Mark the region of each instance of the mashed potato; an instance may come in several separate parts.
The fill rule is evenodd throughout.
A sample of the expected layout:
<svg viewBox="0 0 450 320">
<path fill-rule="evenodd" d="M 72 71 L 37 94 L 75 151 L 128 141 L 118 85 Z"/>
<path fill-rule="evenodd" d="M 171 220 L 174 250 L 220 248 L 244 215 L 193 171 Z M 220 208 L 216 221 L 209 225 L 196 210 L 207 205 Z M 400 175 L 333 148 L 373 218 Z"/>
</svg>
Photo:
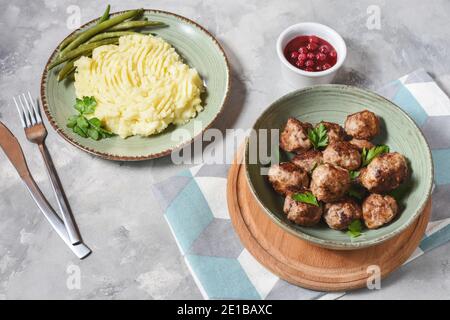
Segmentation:
<svg viewBox="0 0 450 320">
<path fill-rule="evenodd" d="M 181 124 L 196 116 L 202 110 L 200 94 L 203 90 L 202 80 L 196 70 L 183 63 L 180 57 L 175 51 L 173 47 L 162 39 L 151 35 L 132 35 L 119 38 L 119 45 L 107 45 L 96 48 L 93 52 L 92 57 L 81 57 L 75 63 L 77 70 L 75 77 L 75 88 L 77 97 L 94 96 L 98 102 L 94 115 L 102 121 L 106 128 L 124 138 L 133 135 L 148 136 L 163 131 L 170 123 Z"/>
</svg>

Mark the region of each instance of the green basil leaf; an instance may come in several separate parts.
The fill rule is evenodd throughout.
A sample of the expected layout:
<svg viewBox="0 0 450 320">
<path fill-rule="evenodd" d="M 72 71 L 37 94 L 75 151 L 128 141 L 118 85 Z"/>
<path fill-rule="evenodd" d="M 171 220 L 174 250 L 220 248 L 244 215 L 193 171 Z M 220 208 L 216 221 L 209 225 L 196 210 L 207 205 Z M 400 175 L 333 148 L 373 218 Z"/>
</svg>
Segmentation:
<svg viewBox="0 0 450 320">
<path fill-rule="evenodd" d="M 362 224 L 360 220 L 358 219 L 357 219 L 353 221 L 352 222 L 348 227 L 348 229 L 347 234 L 352 238 L 360 236 L 362 233 Z"/>
<path fill-rule="evenodd" d="M 351 237 L 351 238 L 355 238 L 360 236 L 362 234 L 359 232 L 347 231 L 347 233 L 346 231 L 347 235 Z"/>
<path fill-rule="evenodd" d="M 317 198 L 310 192 L 308 191 L 304 193 L 297 193 L 292 196 L 292 198 L 296 201 L 305 203 L 310 204 L 315 206 L 319 206 L 319 204 Z"/>
<path fill-rule="evenodd" d="M 327 146 L 328 144 L 328 139 L 327 130 L 324 124 L 322 122 L 321 124 L 313 129 L 308 130 L 308 137 L 314 148 L 315 149 L 323 148 Z"/>
<path fill-rule="evenodd" d="M 91 128 L 89 128 L 87 132 L 90 138 L 92 138 L 94 140 L 99 140 L 100 136 L 99 132 L 95 129 Z"/>
<path fill-rule="evenodd" d="M 91 97 L 84 96 L 82 99 L 76 98 L 75 109 L 79 111 L 80 114 L 90 114 L 94 112 L 97 104 L 95 97 L 91 96 Z"/>
<path fill-rule="evenodd" d="M 72 128 L 77 124 L 77 122 L 78 116 L 76 115 L 69 117 L 67 124 L 67 127 Z"/>
<path fill-rule="evenodd" d="M 94 113 L 97 103 L 94 97 L 93 96 L 89 97 L 85 97 L 87 96 L 83 97 L 84 111 L 83 113 L 87 114 L 91 114 Z"/>
<path fill-rule="evenodd" d="M 97 118 L 92 118 L 88 120 L 91 125 L 97 128 L 101 128 L 101 124 L 102 125 L 100 120 Z"/>
<path fill-rule="evenodd" d="M 77 134 L 85 138 L 89 137 L 95 140 L 108 137 L 112 137 L 114 134 L 103 128 L 102 129 L 102 125 L 101 120 L 95 117 L 88 119 L 83 114 L 90 114 L 94 113 L 96 108 L 97 104 L 95 97 L 91 96 L 84 96 L 82 99 L 76 98 L 76 102 L 74 106 L 77 111 L 78 109 L 79 115 L 70 116 L 67 122 L 67 126 L 73 130 Z"/>
<path fill-rule="evenodd" d="M 84 104 L 82 99 L 76 98 L 75 109 L 79 111 L 81 113 L 85 112 L 84 111 Z"/>
<path fill-rule="evenodd" d="M 349 174 L 350 174 L 350 178 L 353 180 L 354 180 L 360 175 L 360 171 L 350 171 Z"/>
<path fill-rule="evenodd" d="M 105 137 L 111 137 L 115 135 L 111 132 L 103 128 L 100 128 L 99 131 L 102 132 Z"/>
<path fill-rule="evenodd" d="M 88 129 L 89 125 L 89 124 L 85 117 L 81 116 L 77 118 L 77 126 L 81 128 L 85 131 Z"/>
<path fill-rule="evenodd" d="M 78 134 L 79 135 L 84 138 L 87 138 L 87 134 L 83 129 L 76 125 L 73 128 L 74 133 Z"/>
<path fill-rule="evenodd" d="M 364 148 L 362 154 L 362 166 L 366 166 L 376 157 L 384 153 L 388 153 L 391 149 L 386 145 L 378 145 L 368 150 Z"/>
</svg>

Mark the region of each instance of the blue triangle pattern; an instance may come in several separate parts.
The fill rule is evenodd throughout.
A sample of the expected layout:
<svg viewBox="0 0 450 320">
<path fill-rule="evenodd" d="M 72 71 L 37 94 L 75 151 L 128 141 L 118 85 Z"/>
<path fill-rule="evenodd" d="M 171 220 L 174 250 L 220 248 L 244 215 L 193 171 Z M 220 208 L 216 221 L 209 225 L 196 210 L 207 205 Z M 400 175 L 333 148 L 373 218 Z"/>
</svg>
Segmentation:
<svg viewBox="0 0 450 320">
<path fill-rule="evenodd" d="M 186 258 L 192 269 L 197 276 L 202 285 L 204 290 L 210 299 L 261 299 L 261 298 L 240 264 L 237 259 L 233 259 L 220 257 L 212 257 L 193 255 L 187 255 Z"/>
<path fill-rule="evenodd" d="M 165 215 L 172 230 L 183 253 L 187 252 L 192 244 L 214 218 L 214 217 L 202 193 L 194 179 L 192 179 L 180 193 L 176 197 L 168 207 Z"/>
<path fill-rule="evenodd" d="M 418 126 L 422 126 L 425 122 L 428 116 L 425 111 L 422 107 L 417 101 L 408 89 L 403 85 L 401 86 L 396 94 L 392 100 L 411 116 Z"/>
</svg>

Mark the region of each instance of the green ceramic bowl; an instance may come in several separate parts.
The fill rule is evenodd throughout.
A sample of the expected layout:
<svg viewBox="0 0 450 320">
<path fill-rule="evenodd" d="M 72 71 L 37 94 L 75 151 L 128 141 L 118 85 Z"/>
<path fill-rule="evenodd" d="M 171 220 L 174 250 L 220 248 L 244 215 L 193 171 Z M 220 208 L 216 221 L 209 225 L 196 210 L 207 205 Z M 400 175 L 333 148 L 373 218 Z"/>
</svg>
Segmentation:
<svg viewBox="0 0 450 320">
<path fill-rule="evenodd" d="M 412 172 L 411 178 L 402 186 L 396 192 L 399 199 L 399 205 L 401 209 L 396 219 L 389 224 L 376 230 L 364 230 L 361 236 L 351 239 L 345 232 L 332 230 L 322 220 L 316 227 L 301 227 L 289 221 L 282 210 L 284 199 L 273 190 L 265 175 L 261 175 L 261 168 L 270 166 L 261 163 L 263 158 L 256 156 L 256 160 L 250 165 L 249 142 L 247 142 L 245 153 L 245 167 L 248 180 L 252 191 L 262 207 L 271 219 L 284 229 L 298 237 L 323 247 L 344 250 L 359 249 L 378 244 L 391 238 L 406 229 L 421 213 L 430 195 L 433 181 L 433 169 L 431 153 L 427 143 L 421 132 L 410 117 L 396 105 L 382 97 L 369 91 L 349 86 L 335 85 L 323 85 L 296 91 L 286 95 L 273 103 L 258 119 L 252 129 L 282 129 L 288 117 L 294 117 L 306 122 L 315 123 L 324 120 L 343 124 L 347 115 L 366 109 L 374 112 L 382 119 L 382 134 L 374 141 L 378 144 L 383 143 L 389 145 L 392 151 L 398 151 L 408 158 Z M 280 150 L 280 161 L 287 161 L 293 156 Z M 270 138 L 257 137 L 258 143 L 267 143 L 270 147 Z"/>
<path fill-rule="evenodd" d="M 152 10 L 145 10 L 145 17 L 152 20 L 164 22 L 168 27 L 152 29 L 151 32 L 163 38 L 170 43 L 190 66 L 196 68 L 207 87 L 206 92 L 202 97 L 204 109 L 198 116 L 186 124 L 177 126 L 173 125 L 158 135 L 147 137 L 136 136 L 123 139 L 116 137 L 96 141 L 78 136 L 66 127 L 67 118 L 76 112 L 73 107 L 75 99 L 75 92 L 73 81 L 63 81 L 59 83 L 56 78 L 59 67 L 48 72 L 44 70 L 41 82 L 41 98 L 43 107 L 50 123 L 59 134 L 70 143 L 83 150 L 107 159 L 126 161 L 132 161 L 143 160 L 160 157 L 168 154 L 173 150 L 191 142 L 198 135 L 208 128 L 220 113 L 223 107 L 228 94 L 230 83 L 229 67 L 225 53 L 214 37 L 198 24 L 186 18 L 167 12 Z M 173 131 L 183 129 L 183 139 L 171 139 L 172 134 L 180 135 Z M 80 28 L 84 29 L 93 24 L 97 20 L 93 20 Z M 56 57 L 56 49 L 49 59 L 49 63 Z"/>
</svg>

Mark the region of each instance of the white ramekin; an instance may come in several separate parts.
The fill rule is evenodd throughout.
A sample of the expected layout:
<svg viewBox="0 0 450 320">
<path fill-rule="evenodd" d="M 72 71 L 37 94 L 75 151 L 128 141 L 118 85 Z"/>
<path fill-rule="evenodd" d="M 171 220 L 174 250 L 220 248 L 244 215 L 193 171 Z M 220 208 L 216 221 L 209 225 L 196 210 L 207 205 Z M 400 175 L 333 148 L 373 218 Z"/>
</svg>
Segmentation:
<svg viewBox="0 0 450 320">
<path fill-rule="evenodd" d="M 346 57 L 347 51 L 346 45 L 344 40 L 336 31 L 329 27 L 318 23 L 307 22 L 295 24 L 289 27 L 282 32 L 278 38 L 276 45 L 277 54 L 279 59 L 280 59 L 282 72 L 284 78 L 288 84 L 295 88 L 301 88 L 313 85 L 331 83 L 336 73 L 343 64 Z M 335 65 L 325 71 L 313 72 L 304 71 L 290 64 L 290 62 L 284 57 L 284 50 L 289 41 L 300 35 L 315 35 L 329 42 L 337 51 L 337 61 Z"/>
</svg>

